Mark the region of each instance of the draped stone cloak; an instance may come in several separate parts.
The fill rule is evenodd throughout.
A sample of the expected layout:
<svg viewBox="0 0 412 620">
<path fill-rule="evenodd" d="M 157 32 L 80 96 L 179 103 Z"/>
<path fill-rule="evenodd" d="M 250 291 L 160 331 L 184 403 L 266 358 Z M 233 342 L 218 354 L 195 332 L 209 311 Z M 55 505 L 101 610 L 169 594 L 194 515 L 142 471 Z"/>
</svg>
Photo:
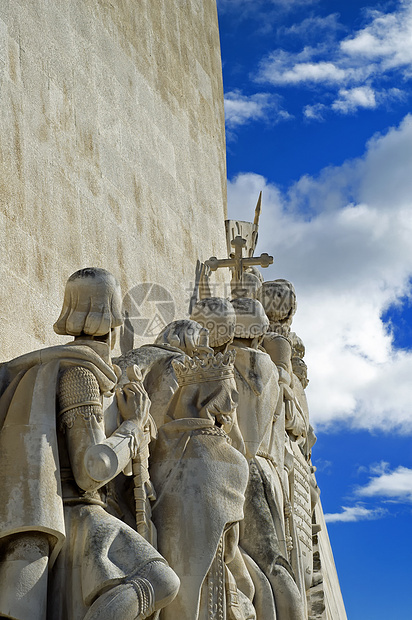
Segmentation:
<svg viewBox="0 0 412 620">
<path fill-rule="evenodd" d="M 285 432 L 284 416 L 279 408 L 281 396 L 278 372 L 269 355 L 260 350 L 235 344 L 236 355 L 235 362 L 235 375 L 239 399 L 237 411 L 239 427 L 245 443 L 250 472 L 245 505 L 245 518 L 241 528 L 241 548 L 251 556 L 264 572 L 270 571 L 270 567 L 277 557 L 287 558 L 283 509 L 284 505 L 284 494 L 281 481 L 283 475 Z"/>
<path fill-rule="evenodd" d="M 261 350 L 247 347 L 235 343 L 231 346 L 236 350 L 235 367 L 235 374 L 237 390 L 239 394 L 239 403 L 237 409 L 237 417 L 239 426 L 246 448 L 246 457 L 249 459 L 255 456 L 265 438 L 271 436 L 275 413 L 280 393 L 278 372 L 269 355 Z M 284 443 L 284 434 L 280 440 Z"/>
<path fill-rule="evenodd" d="M 56 400 L 57 384 L 60 370 L 72 366 L 82 366 L 92 371 L 98 382 L 102 393 L 106 393 L 114 388 L 117 378 L 113 368 L 101 358 L 108 358 L 109 352 L 106 343 L 94 342 L 87 346 L 74 343 L 44 349 L 26 354 L 2 365 L 0 372 L 0 482 L 3 500 L 0 504 L 0 538 L 23 532 L 43 532 L 51 536 L 51 547 L 50 566 L 54 562 L 65 540 L 65 530 L 56 426 Z"/>
<path fill-rule="evenodd" d="M 219 544 L 227 527 L 243 518 L 244 493 L 248 478 L 248 467 L 245 458 L 231 446 L 225 433 L 216 427 L 213 421 L 208 419 L 182 418 L 167 423 L 160 430 L 151 464 L 151 477 L 157 492 L 157 500 L 153 508 L 153 519 L 157 528 L 159 550 L 181 579 L 180 593 L 162 612 L 161 619 L 166 620 L 194 620 L 209 617 L 200 607 L 202 585 L 215 557 Z"/>
<path fill-rule="evenodd" d="M 268 610 L 257 619 L 299 620 L 303 619 L 303 607 L 293 571 L 288 559 L 284 510 L 289 493 L 287 488 L 288 484 L 284 468 L 285 460 L 285 412 L 282 389 L 279 384 L 279 371 L 268 354 L 258 349 L 252 349 L 236 342 L 232 345 L 236 349 L 235 368 L 236 383 L 239 394 L 239 404 L 237 410 L 238 422 L 246 448 L 246 455 L 249 461 L 249 481 L 245 496 L 245 518 L 241 525 L 239 544 L 244 552 L 249 555 L 270 582 L 276 606 L 276 613 L 271 615 L 268 599 L 254 601 L 255 607 Z M 287 591 L 286 604 L 281 598 L 282 590 Z M 285 609 L 290 603 L 291 609 Z"/>
</svg>

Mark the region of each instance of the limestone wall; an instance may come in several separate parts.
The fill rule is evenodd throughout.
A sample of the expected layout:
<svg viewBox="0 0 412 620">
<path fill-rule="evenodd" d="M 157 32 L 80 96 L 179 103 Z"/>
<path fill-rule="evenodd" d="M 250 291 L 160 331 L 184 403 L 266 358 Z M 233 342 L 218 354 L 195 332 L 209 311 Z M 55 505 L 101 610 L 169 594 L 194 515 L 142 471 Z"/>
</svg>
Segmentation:
<svg viewBox="0 0 412 620">
<path fill-rule="evenodd" d="M 51 327 L 59 312 L 65 279 L 76 269 L 92 265 L 108 268 L 119 278 L 124 293 L 139 282 L 158 282 L 169 289 L 176 303 L 176 317 L 187 313 L 189 294 L 186 290 L 194 279 L 196 259 L 225 254 L 224 226 L 226 183 L 223 103 L 220 50 L 215 0 L 0 0 L 0 195 L 1 273 L 0 348 L 2 361 L 42 345 L 60 342 Z"/>
</svg>

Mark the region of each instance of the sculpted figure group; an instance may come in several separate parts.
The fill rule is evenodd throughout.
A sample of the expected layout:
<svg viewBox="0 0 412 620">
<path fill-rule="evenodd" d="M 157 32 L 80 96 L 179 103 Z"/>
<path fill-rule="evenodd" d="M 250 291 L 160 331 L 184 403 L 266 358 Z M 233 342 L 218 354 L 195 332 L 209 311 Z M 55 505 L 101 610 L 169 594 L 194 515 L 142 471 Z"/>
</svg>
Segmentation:
<svg viewBox="0 0 412 620">
<path fill-rule="evenodd" d="M 154 343 L 131 350 L 116 359 L 110 357 L 122 319 L 120 288 L 115 278 L 104 269 L 92 268 L 76 271 L 67 282 L 61 314 L 54 326 L 55 333 L 75 338 L 67 344 L 29 353 L 0 366 L 0 617 L 16 620 L 136 620 L 146 618 L 169 620 L 306 620 L 309 616 L 307 600 L 313 577 L 312 516 L 318 493 L 310 460 L 315 437 L 309 422 L 305 390 L 307 381 L 303 342 L 289 330 L 297 302 L 292 284 L 283 280 L 264 283 L 258 271 L 252 267 L 233 300 L 211 297 L 207 269 L 203 269 L 200 296 L 189 319 L 177 320 L 165 327 Z"/>
</svg>

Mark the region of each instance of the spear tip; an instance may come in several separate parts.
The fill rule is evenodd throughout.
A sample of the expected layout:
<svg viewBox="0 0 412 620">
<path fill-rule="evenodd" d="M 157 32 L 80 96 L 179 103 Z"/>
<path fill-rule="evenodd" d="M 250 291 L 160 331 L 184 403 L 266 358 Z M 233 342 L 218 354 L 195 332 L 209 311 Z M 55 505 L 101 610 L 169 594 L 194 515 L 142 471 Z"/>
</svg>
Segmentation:
<svg viewBox="0 0 412 620">
<path fill-rule="evenodd" d="M 262 193 L 262 192 L 263 191 L 260 191 L 257 203 L 255 210 L 254 225 L 258 226 L 260 214 L 261 214 Z"/>
</svg>

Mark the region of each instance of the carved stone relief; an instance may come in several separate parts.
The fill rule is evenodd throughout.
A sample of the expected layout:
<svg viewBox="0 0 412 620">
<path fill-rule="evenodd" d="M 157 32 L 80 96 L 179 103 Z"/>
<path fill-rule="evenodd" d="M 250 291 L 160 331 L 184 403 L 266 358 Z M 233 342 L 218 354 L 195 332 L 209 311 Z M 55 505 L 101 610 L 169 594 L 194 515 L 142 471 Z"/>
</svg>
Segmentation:
<svg viewBox="0 0 412 620">
<path fill-rule="evenodd" d="M 210 296 L 209 269 L 204 265 L 200 286 L 201 299 L 193 306 L 191 318 L 172 321 L 153 342 L 113 359 L 109 356 L 122 320 L 120 289 L 114 277 L 103 269 L 91 268 L 78 271 L 68 279 L 62 311 L 54 326 L 56 333 L 75 337 L 71 343 L 29 353 L 1 365 L 0 372 L 0 615 L 17 620 L 85 620 L 159 618 L 165 620 L 303 620 L 318 616 L 322 580 L 316 546 L 318 527 L 313 513 L 319 494 L 310 457 L 315 438 L 305 395 L 307 376 L 303 342 L 290 328 L 297 301 L 293 286 L 283 279 L 264 283 L 251 258 L 243 267 L 242 286 L 253 278 L 247 297 L 237 295 L 231 300 Z"/>
</svg>

